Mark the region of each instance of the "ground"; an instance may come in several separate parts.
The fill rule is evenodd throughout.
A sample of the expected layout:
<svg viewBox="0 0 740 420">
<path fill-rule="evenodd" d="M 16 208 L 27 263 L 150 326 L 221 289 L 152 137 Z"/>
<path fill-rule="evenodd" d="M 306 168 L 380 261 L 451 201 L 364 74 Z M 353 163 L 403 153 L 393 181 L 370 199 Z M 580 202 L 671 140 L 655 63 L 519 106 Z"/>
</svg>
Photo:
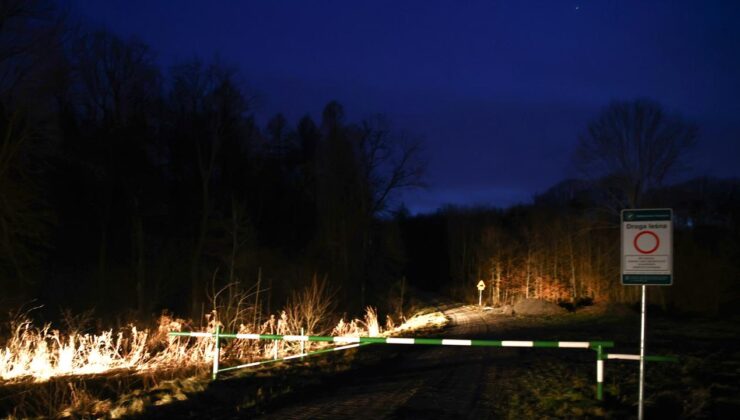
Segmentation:
<svg viewBox="0 0 740 420">
<path fill-rule="evenodd" d="M 240 418 L 260 416 L 269 419 L 366 418 L 560 418 L 586 417 L 627 418 L 636 416 L 638 363 L 630 361 L 606 361 L 605 401 L 595 400 L 595 352 L 582 349 L 535 349 L 382 345 L 371 345 L 340 355 L 252 372 L 244 371 L 210 384 L 205 390 L 186 394 L 185 400 L 145 410 L 145 417 Z M 648 363 L 646 374 L 646 418 L 733 418 L 740 408 L 740 340 L 735 335 L 737 320 L 706 320 L 657 314 L 648 317 L 648 354 L 677 355 L 681 363 Z M 638 353 L 639 317 L 635 312 L 621 311 L 616 317 L 597 309 L 551 317 L 507 316 L 469 306 L 445 309 L 452 322 L 447 329 L 434 335 L 446 338 L 470 338 L 589 341 L 606 340 L 616 341 L 615 353 Z"/>
<path fill-rule="evenodd" d="M 137 415 L 143 418 L 391 418 L 632 418 L 636 416 L 638 365 L 635 361 L 606 360 L 604 401 L 595 399 L 596 353 L 585 349 L 469 347 L 371 344 L 357 349 L 313 356 L 220 374 L 218 381 L 211 381 L 207 366 L 169 371 L 147 371 L 119 370 L 97 375 L 58 377 L 43 383 L 0 383 L 0 417 L 90 417 L 95 413 L 116 417 Z M 740 318 L 702 318 L 661 313 L 657 308 L 649 308 L 647 322 L 647 354 L 677 356 L 679 363 L 646 363 L 646 418 L 735 418 L 740 409 L 740 339 L 737 334 Z M 510 315 L 510 311 L 437 303 L 450 322 L 446 328 L 399 333 L 403 336 L 512 340 L 615 341 L 616 347 L 609 352 L 634 354 L 638 352 L 639 316 L 633 307 L 597 305 L 574 312 L 550 316 Z"/>
</svg>

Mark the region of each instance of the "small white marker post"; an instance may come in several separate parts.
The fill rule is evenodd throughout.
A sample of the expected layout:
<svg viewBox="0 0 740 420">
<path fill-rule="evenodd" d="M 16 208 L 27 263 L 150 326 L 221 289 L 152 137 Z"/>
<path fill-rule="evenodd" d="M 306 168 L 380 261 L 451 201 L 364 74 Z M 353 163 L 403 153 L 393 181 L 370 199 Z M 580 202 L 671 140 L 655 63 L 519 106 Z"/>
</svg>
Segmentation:
<svg viewBox="0 0 740 420">
<path fill-rule="evenodd" d="M 212 380 L 216 380 L 219 369 L 220 347 L 220 342 L 219 338 L 220 332 L 220 326 L 217 322 L 215 329 L 215 333 L 214 338 L 215 340 L 213 352 Z"/>
<path fill-rule="evenodd" d="M 641 316 L 640 337 L 638 419 L 643 420 L 644 416 L 644 379 L 646 313 L 646 285 L 671 286 L 673 281 L 672 271 L 673 266 L 672 243 L 672 209 L 626 209 L 621 211 L 621 276 L 623 285 L 641 285 Z"/>
<path fill-rule="evenodd" d="M 482 306 L 482 293 L 485 288 L 485 283 L 481 279 L 477 285 L 477 288 L 479 292 L 479 306 Z"/>
</svg>

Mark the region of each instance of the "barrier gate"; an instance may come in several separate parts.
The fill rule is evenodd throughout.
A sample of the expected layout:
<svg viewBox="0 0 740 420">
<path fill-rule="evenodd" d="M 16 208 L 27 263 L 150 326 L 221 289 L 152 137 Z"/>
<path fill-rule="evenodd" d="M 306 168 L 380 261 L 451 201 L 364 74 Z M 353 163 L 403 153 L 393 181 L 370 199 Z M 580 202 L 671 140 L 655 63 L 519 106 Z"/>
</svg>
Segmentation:
<svg viewBox="0 0 740 420">
<path fill-rule="evenodd" d="M 214 381 L 220 372 L 243 368 L 330 352 L 344 350 L 370 344 L 430 345 L 454 346 L 491 347 L 539 348 L 588 349 L 596 351 L 596 399 L 603 400 L 604 360 L 608 358 L 603 349 L 614 347 L 614 343 L 610 341 L 550 341 L 528 340 L 498 340 L 464 339 L 422 338 L 381 337 L 325 336 L 224 333 L 220 332 L 218 325 L 214 333 L 204 332 L 169 332 L 170 336 L 209 338 L 215 339 L 212 375 Z M 219 360 L 220 354 L 219 343 L 221 339 L 234 339 L 288 341 L 301 343 L 301 354 L 289 356 L 283 358 L 249 363 L 231 367 L 219 369 Z M 329 342 L 345 345 L 337 347 L 327 348 L 305 353 L 303 345 L 306 342 Z M 619 356 L 633 356 L 631 355 L 615 355 Z M 661 356 L 651 356 L 656 359 Z"/>
</svg>

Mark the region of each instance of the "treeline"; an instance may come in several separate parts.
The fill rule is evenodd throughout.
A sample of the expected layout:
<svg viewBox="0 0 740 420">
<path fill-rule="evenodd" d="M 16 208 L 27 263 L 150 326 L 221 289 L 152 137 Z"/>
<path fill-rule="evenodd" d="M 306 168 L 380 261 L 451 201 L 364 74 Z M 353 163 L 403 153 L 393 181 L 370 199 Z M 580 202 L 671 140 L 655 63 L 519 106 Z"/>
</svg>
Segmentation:
<svg viewBox="0 0 740 420">
<path fill-rule="evenodd" d="M 431 289 L 448 291 L 458 298 L 472 302 L 477 300 L 476 283 L 481 279 L 488 285 L 483 298 L 491 304 L 508 304 L 525 297 L 572 303 L 591 301 L 636 302 L 639 298 L 639 288 L 622 286 L 620 280 L 620 216 L 604 206 L 603 187 L 590 182 L 570 180 L 558 184 L 535 198 L 534 203 L 506 209 L 449 207 L 434 214 L 405 219 L 402 224 L 410 260 L 408 271 L 411 279 Z M 715 314 L 730 312 L 736 313 L 740 298 L 740 181 L 700 178 L 648 192 L 643 207 L 669 207 L 674 209 L 674 285 L 670 287 L 654 287 L 649 289 L 650 302 L 668 309 Z"/>
<path fill-rule="evenodd" d="M 244 291 L 260 291 L 258 303 L 267 310 L 316 277 L 330 282 L 344 310 L 357 310 L 387 291 L 387 282 L 400 277 L 403 264 L 398 232 L 383 222 L 397 190 L 420 184 L 422 169 L 418 144 L 395 130 L 379 115 L 357 122 L 346 121 L 342 106 L 334 101 L 325 106 L 318 122 L 307 115 L 295 123 L 278 114 L 262 126 L 256 122 L 250 94 L 242 85 L 237 71 L 217 61 L 190 60 L 166 69 L 159 68 L 149 47 L 135 40 L 124 40 L 106 31 L 71 30 L 49 2 L 4 1 L 0 13 L 0 139 L 0 288 L 4 307 L 36 300 L 50 307 L 97 308 L 99 315 L 111 315 L 132 309 L 143 315 L 166 308 L 197 317 L 208 310 L 208 301 L 224 285 L 238 283 Z"/>
<path fill-rule="evenodd" d="M 575 303 L 584 300 L 634 301 L 638 292 L 619 283 L 619 208 L 672 207 L 676 210 L 675 285 L 650 294 L 661 305 L 718 313 L 738 306 L 738 182 L 702 179 L 667 187 L 664 182 L 679 171 L 697 135 L 694 127 L 650 101 L 614 102 L 587 126 L 574 159 L 585 181 L 566 181 L 537 197 L 533 204 L 506 209 L 446 207 L 435 214 L 411 217 L 392 200 L 399 189 L 420 186 L 423 167 L 418 143 L 396 130 L 381 116 L 348 122 L 340 103 L 326 103 L 320 118 L 289 121 L 279 113 L 262 125 L 255 119 L 253 99 L 234 69 L 218 61 L 189 60 L 163 70 L 148 47 L 137 40 L 123 40 L 106 31 L 72 30 L 49 1 L 0 1 L 0 305 L 11 308 L 31 302 L 78 311 L 94 307 L 105 317 L 133 310 L 143 317 L 166 308 L 198 318 L 208 310 L 210 299 L 227 284 L 239 297 L 254 292 L 252 305 L 274 313 L 290 294 L 317 279 L 327 281 L 343 311 L 354 312 L 371 303 L 383 310 L 399 310 L 409 285 L 471 301 L 477 300 L 476 282 L 485 280 L 487 302 L 507 305 L 522 296 Z"/>
</svg>

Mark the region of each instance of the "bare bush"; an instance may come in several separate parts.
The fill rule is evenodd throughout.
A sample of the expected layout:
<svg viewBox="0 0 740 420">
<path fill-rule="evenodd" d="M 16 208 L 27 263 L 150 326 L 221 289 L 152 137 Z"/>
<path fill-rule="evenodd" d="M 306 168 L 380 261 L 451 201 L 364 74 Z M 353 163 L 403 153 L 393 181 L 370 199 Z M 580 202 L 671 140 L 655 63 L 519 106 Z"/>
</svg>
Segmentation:
<svg viewBox="0 0 740 420">
<path fill-rule="evenodd" d="M 240 282 L 235 282 L 229 283 L 217 290 L 215 286 L 216 273 L 214 279 L 211 286 L 211 290 L 207 294 L 210 302 L 212 311 L 210 316 L 217 316 L 217 320 L 224 329 L 230 331 L 234 331 L 240 329 L 242 324 L 254 324 L 255 312 L 255 308 L 254 304 L 250 304 L 254 296 L 260 292 L 256 285 L 245 289 Z"/>
<path fill-rule="evenodd" d="M 315 274 L 309 286 L 297 293 L 292 294 L 284 310 L 286 314 L 287 330 L 293 333 L 299 332 L 301 328 L 305 328 L 306 334 L 313 335 L 322 334 L 329 331 L 329 319 L 333 312 L 336 305 L 335 296 L 335 292 L 328 287 L 326 279 L 319 281 Z"/>
</svg>

